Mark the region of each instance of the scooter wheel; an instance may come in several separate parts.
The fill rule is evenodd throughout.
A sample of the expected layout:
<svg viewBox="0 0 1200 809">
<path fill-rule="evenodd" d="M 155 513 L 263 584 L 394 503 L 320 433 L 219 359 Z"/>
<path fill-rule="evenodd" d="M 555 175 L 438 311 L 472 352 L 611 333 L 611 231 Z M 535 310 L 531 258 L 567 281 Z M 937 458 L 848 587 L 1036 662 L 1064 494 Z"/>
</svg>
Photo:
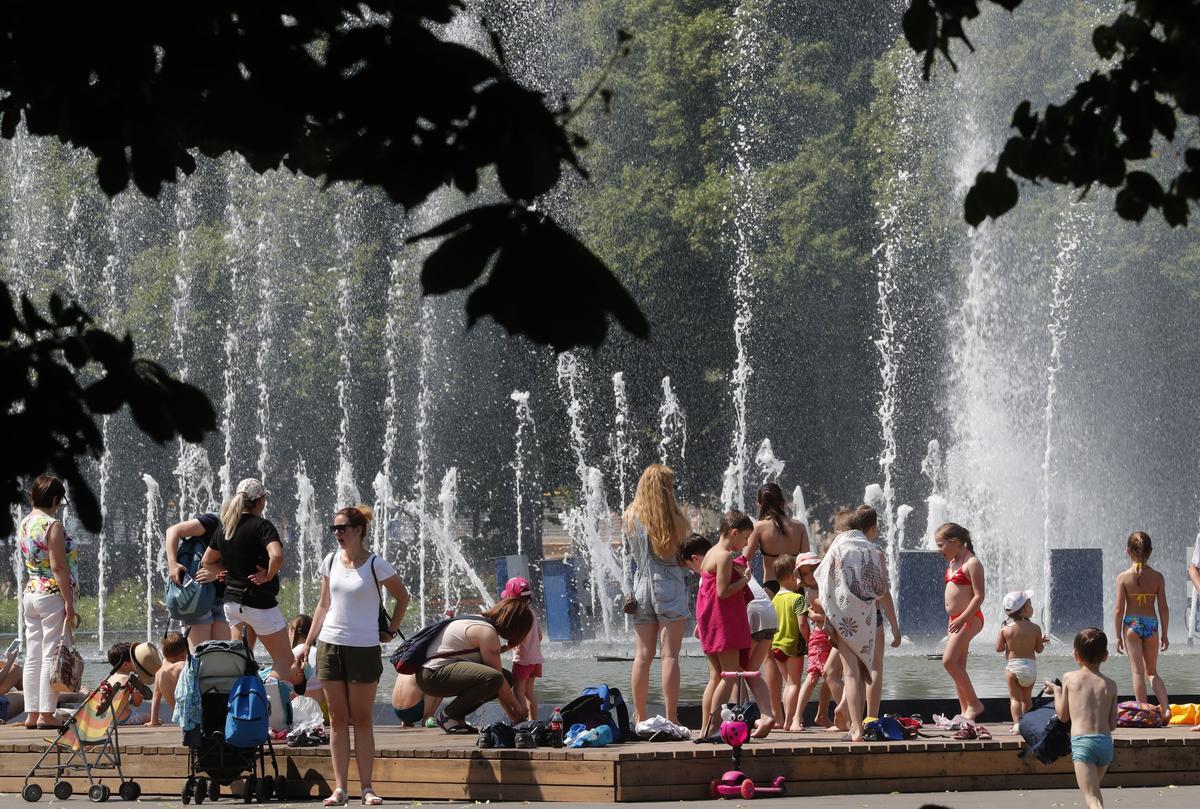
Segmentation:
<svg viewBox="0 0 1200 809">
<path fill-rule="evenodd" d="M 118 791 L 120 798 L 124 801 L 137 801 L 141 794 L 141 787 L 136 781 L 127 781 L 120 784 Z"/>
<path fill-rule="evenodd" d="M 747 778 L 742 783 L 740 789 L 740 793 L 743 799 L 750 800 L 754 798 L 756 790 L 753 780 Z"/>
<path fill-rule="evenodd" d="M 67 800 L 73 795 L 73 788 L 71 782 L 61 781 L 56 783 L 53 789 L 54 797 L 60 800 Z"/>
<path fill-rule="evenodd" d="M 22 796 L 25 801 L 30 802 L 38 802 L 42 796 L 43 791 L 39 784 L 32 783 L 26 785 L 22 791 Z"/>
<path fill-rule="evenodd" d="M 722 783 L 720 779 L 713 779 L 710 784 L 710 796 L 715 799 L 721 798 L 722 796 L 719 788 Z"/>
</svg>

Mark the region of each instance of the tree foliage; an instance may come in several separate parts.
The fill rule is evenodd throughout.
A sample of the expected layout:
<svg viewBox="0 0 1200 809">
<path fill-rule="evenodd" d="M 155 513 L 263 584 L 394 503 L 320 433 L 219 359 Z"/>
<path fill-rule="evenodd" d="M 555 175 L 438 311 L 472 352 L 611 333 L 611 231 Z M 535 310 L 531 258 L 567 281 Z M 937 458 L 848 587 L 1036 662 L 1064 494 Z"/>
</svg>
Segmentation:
<svg viewBox="0 0 1200 809">
<path fill-rule="evenodd" d="M 1097 184 L 1116 189 L 1115 209 L 1122 218 L 1140 222 L 1152 207 L 1172 226 L 1187 225 L 1190 204 L 1200 201 L 1200 147 L 1182 148 L 1182 158 L 1140 168 L 1155 158 L 1155 139 L 1174 142 L 1183 117 L 1193 130 L 1200 122 L 1200 71 L 1195 66 L 1200 43 L 1200 0 L 1126 0 L 1126 8 L 1110 23 L 1095 27 L 1091 43 L 1101 59 L 1111 63 L 1106 69 L 1093 71 L 1065 101 L 1036 112 L 1026 100 L 1013 112 L 1012 125 L 1018 132 L 1005 145 L 993 170 L 980 171 L 964 201 L 964 216 L 972 226 L 1004 214 L 1018 204 L 1019 190 L 1013 175 L 1034 183 L 1045 182 L 1088 190 Z M 904 33 L 911 48 L 924 55 L 924 78 L 928 79 L 938 52 L 955 68 L 950 48 L 955 39 L 974 50 L 963 23 L 979 16 L 981 0 L 913 0 L 904 16 Z M 988 0 L 1012 12 L 1023 0 Z"/>
<path fill-rule="evenodd" d="M 242 0 L 148 5 L 130 0 L 100 4 L 74 0 L 52 4 L 20 0 L 0 7 L 0 134 L 12 139 L 23 117 L 30 134 L 55 137 L 96 154 L 98 183 L 111 197 L 132 182 L 148 196 L 196 169 L 195 151 L 214 157 L 234 151 L 258 172 L 281 167 L 328 182 L 360 182 L 382 188 L 396 202 L 411 209 L 447 183 L 470 195 L 480 189 L 481 174 L 492 169 L 511 203 L 527 208 L 557 185 L 564 165 L 582 172 L 576 149 L 587 142 L 570 128 L 572 108 L 549 109 L 541 96 L 512 78 L 503 64 L 450 37 L 445 27 L 465 8 L 462 0 Z M 476 297 L 471 319 L 493 315 L 509 329 L 561 348 L 602 343 L 610 313 L 635 335 L 646 336 L 649 326 L 629 295 L 580 296 L 572 306 L 588 314 L 580 319 L 563 318 L 551 333 L 536 314 L 565 297 L 557 279 L 575 274 L 590 277 L 599 269 L 614 285 L 608 270 L 543 212 L 534 229 L 523 216 L 488 222 L 511 244 L 521 244 L 522 266 L 496 274 Z M 472 234 L 481 220 L 472 218 L 463 227 Z"/>
<path fill-rule="evenodd" d="M 50 296 L 48 317 L 23 295 L 17 310 L 7 284 L 0 282 L 0 377 L 6 381 L 0 399 L 0 409 L 4 414 L 6 447 L 0 467 L 1 497 L 10 504 L 22 501 L 21 480 L 51 469 L 71 485 L 71 492 L 79 518 L 90 531 L 101 527 L 101 511 L 77 463 L 80 456 L 98 456 L 104 445 L 93 415 L 112 414 L 128 403 L 135 424 L 158 444 L 178 436 L 195 443 L 215 427 L 215 414 L 204 392 L 175 379 L 156 362 L 136 357 L 132 338 L 119 339 L 93 325 L 91 318 L 74 303 L 66 303 L 57 295 Z M 11 511 L 0 511 L 0 535 L 13 530 Z M 80 383 L 83 374 L 98 371 L 99 377 L 87 384 Z"/>
</svg>

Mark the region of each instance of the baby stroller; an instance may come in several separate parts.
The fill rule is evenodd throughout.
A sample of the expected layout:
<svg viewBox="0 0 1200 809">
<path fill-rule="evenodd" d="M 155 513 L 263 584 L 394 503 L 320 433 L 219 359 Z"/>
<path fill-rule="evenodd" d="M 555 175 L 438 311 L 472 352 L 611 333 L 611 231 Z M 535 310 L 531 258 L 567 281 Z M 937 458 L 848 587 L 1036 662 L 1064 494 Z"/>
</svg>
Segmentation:
<svg viewBox="0 0 1200 809">
<path fill-rule="evenodd" d="M 137 682 L 132 677 L 123 685 L 113 686 L 106 678 L 92 691 L 73 715 L 66 720 L 56 737 L 46 739 L 50 744 L 27 774 L 23 785 L 22 796 L 28 802 L 38 802 L 43 794 L 42 786 L 29 781 L 40 773 L 54 773 L 53 795 L 60 800 L 67 800 L 73 793 L 73 784 L 63 779 L 70 773 L 85 772 L 89 783 L 88 798 L 94 802 L 106 802 L 112 793 L 110 787 L 102 782 L 103 776 L 97 777 L 98 772 L 115 773 L 119 782 L 118 793 L 122 800 L 133 801 L 141 795 L 141 788 L 134 780 L 125 778 L 121 769 L 121 753 L 118 741 L 119 718 L 126 708 Z M 118 667 L 113 668 L 110 677 L 117 672 Z"/>
<path fill-rule="evenodd" d="M 198 805 L 206 799 L 218 801 L 221 786 L 229 786 L 244 774 L 242 798 L 246 802 L 286 798 L 286 781 L 280 776 L 269 734 L 264 731 L 253 746 L 235 746 L 226 742 L 226 723 L 230 710 L 230 694 L 239 678 L 250 675 L 258 678 L 258 667 L 243 641 L 218 641 L 202 642 L 189 657 L 181 679 L 192 678 L 191 682 L 176 690 L 177 702 L 191 704 L 193 715 L 198 701 L 199 716 L 190 715 L 185 707 L 182 719 L 184 745 L 189 748 L 189 772 L 179 797 L 185 805 L 194 798 Z M 266 775 L 268 755 L 274 777 Z M 186 693 L 188 686 L 194 691 L 191 695 Z"/>
</svg>

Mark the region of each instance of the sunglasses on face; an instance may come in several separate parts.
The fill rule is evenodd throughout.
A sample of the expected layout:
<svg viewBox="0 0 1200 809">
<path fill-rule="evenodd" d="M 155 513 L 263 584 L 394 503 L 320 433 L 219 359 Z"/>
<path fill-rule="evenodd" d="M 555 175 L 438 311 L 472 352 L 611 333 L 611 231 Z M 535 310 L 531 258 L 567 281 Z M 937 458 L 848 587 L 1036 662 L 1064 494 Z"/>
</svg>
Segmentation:
<svg viewBox="0 0 1200 809">
<path fill-rule="evenodd" d="M 329 525 L 330 530 L 335 534 L 340 534 L 348 530 L 352 527 L 348 524 Z"/>
</svg>

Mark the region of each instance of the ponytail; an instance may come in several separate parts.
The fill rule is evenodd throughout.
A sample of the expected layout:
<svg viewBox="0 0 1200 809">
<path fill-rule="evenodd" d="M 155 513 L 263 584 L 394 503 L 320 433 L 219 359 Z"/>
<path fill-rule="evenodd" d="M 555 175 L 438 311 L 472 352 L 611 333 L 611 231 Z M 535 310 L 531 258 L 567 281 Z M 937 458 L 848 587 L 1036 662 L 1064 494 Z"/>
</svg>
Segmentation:
<svg viewBox="0 0 1200 809">
<path fill-rule="evenodd" d="M 965 527 L 948 521 L 939 527 L 935 535 L 936 538 L 944 541 L 949 540 L 955 540 L 961 542 L 967 550 L 973 553 L 975 552 L 970 533 Z"/>
<path fill-rule="evenodd" d="M 230 541 L 240 521 L 242 514 L 245 510 L 246 503 L 245 494 L 238 492 L 222 506 L 220 514 L 221 523 L 226 540 Z"/>
<path fill-rule="evenodd" d="M 1136 582 L 1140 587 L 1143 568 L 1152 552 L 1152 542 L 1149 534 L 1143 531 L 1134 531 L 1127 539 L 1127 551 L 1134 564 Z"/>
</svg>

